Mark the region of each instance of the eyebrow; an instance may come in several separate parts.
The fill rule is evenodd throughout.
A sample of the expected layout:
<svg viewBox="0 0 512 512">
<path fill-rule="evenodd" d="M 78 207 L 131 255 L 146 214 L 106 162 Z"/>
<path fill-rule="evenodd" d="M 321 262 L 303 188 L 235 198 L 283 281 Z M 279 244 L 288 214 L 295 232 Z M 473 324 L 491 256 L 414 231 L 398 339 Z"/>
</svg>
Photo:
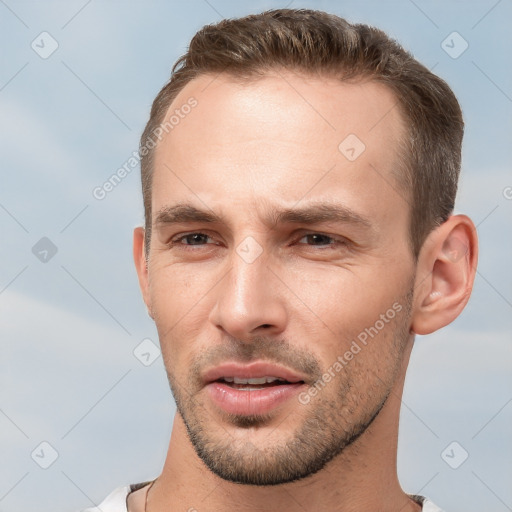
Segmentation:
<svg viewBox="0 0 512 512">
<path fill-rule="evenodd" d="M 223 220 L 217 215 L 197 208 L 189 204 L 180 204 L 182 203 L 172 206 L 166 206 L 159 210 L 155 220 L 155 225 L 163 225 L 179 223 L 196 222 L 205 222 L 209 223 L 220 222 Z"/>
<path fill-rule="evenodd" d="M 269 209 L 265 222 L 269 226 L 273 228 L 278 225 L 291 223 L 307 225 L 328 222 L 336 222 L 357 225 L 366 228 L 372 228 L 371 222 L 365 217 L 342 205 L 327 203 L 315 203 L 304 207 L 280 209 L 273 207 Z M 156 216 L 155 223 L 158 226 L 173 224 L 198 222 L 207 223 L 226 223 L 223 217 L 211 211 L 202 210 L 190 204 L 179 203 L 175 205 L 162 207 Z"/>
<path fill-rule="evenodd" d="M 315 224 L 325 222 L 336 222 L 359 225 L 368 228 L 373 227 L 368 219 L 345 206 L 336 204 L 324 203 L 318 203 L 299 208 L 295 208 L 279 210 L 272 210 L 269 220 L 269 224 L 274 226 L 280 224 L 292 223 L 309 224 Z"/>
</svg>

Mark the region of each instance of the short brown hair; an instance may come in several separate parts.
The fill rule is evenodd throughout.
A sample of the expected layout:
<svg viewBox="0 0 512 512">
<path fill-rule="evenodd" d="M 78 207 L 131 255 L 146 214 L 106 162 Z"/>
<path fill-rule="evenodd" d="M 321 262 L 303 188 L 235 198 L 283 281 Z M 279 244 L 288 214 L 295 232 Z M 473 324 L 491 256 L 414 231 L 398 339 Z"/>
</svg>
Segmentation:
<svg viewBox="0 0 512 512">
<path fill-rule="evenodd" d="M 203 27 L 191 40 L 188 50 L 173 66 L 171 78 L 158 94 L 152 106 L 150 117 L 141 138 L 141 170 L 146 232 L 146 256 L 148 255 L 151 233 L 151 198 L 153 149 L 147 150 L 148 143 L 158 126 L 162 124 L 171 104 L 181 90 L 192 80 L 200 75 L 225 73 L 237 78 L 261 77 L 274 69 L 287 69 L 316 75 L 337 77 L 341 80 L 362 79 L 383 83 L 393 91 L 407 127 L 407 136 L 403 143 L 401 182 L 407 184 L 410 207 L 410 241 L 413 254 L 417 256 L 426 237 L 432 229 L 444 222 L 453 211 L 460 169 L 461 147 L 464 127 L 461 110 L 456 98 L 448 85 L 416 60 L 395 41 L 391 39 L 382 31 L 364 24 L 351 24 L 337 16 L 319 11 L 303 9 L 277 9 L 237 19 L 231 19 Z"/>
</svg>

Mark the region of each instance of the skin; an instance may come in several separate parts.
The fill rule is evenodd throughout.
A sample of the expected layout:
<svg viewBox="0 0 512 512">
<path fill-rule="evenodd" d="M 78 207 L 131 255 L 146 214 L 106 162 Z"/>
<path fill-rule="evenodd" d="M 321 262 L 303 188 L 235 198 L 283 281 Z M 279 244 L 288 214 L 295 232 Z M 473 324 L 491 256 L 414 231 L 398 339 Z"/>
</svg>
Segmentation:
<svg viewBox="0 0 512 512">
<path fill-rule="evenodd" d="M 187 84 L 170 107 L 169 113 L 193 96 L 199 103 L 161 142 L 156 151 L 152 194 L 153 220 L 148 262 L 144 257 L 144 228 L 134 231 L 134 256 L 144 301 L 158 329 L 165 366 L 178 406 L 165 465 L 147 499 L 147 511 L 181 510 L 214 511 L 413 511 L 421 508 L 401 490 L 396 471 L 398 421 L 403 384 L 415 334 L 429 334 L 456 319 L 468 300 L 475 273 L 477 245 L 474 224 L 464 215 L 453 216 L 429 234 L 416 262 L 409 246 L 409 192 L 400 188 L 396 177 L 398 142 L 406 129 L 392 93 L 382 85 L 370 82 L 344 83 L 279 70 L 262 78 L 242 85 L 229 76 L 202 76 Z M 249 423 L 224 413 L 212 401 L 198 377 L 210 367 L 227 360 L 267 359 L 302 372 L 308 391 L 365 330 L 373 325 L 395 305 L 401 308 L 306 405 L 294 398 Z M 246 478 L 283 472 L 284 460 L 296 466 L 301 457 L 318 460 L 323 443 L 332 449 L 314 473 L 280 485 L 246 485 L 227 480 L 221 471 L 228 470 Z M 319 222 L 269 222 L 270 211 L 311 207 L 321 203 L 342 206 L 366 222 L 327 220 Z M 157 223 L 158 214 L 177 204 L 187 204 L 221 217 L 219 222 Z M 337 147 L 350 134 L 355 134 L 367 147 L 355 161 L 349 161 Z M 197 453 L 185 427 L 198 434 L 217 466 L 213 473 Z M 144 510 L 147 487 L 129 496 L 129 510 Z M 245 247 L 250 236 L 253 261 L 244 260 L 236 248 Z M 198 237 L 176 239 L 190 233 L 204 233 Z M 290 441 L 298 443 L 287 451 Z"/>
</svg>

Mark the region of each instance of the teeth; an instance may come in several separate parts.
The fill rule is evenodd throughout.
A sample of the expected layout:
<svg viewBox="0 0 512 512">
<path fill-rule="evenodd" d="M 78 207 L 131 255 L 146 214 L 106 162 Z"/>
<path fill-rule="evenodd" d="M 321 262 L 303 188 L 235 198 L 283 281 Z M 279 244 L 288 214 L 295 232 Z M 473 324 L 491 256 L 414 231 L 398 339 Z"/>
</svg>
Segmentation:
<svg viewBox="0 0 512 512">
<path fill-rule="evenodd" d="M 223 380 L 229 383 L 233 382 L 236 384 L 240 384 L 261 385 L 267 383 L 271 383 L 277 381 L 284 381 L 284 379 L 268 376 L 257 378 L 251 378 L 247 379 L 235 377 L 224 377 Z"/>
</svg>

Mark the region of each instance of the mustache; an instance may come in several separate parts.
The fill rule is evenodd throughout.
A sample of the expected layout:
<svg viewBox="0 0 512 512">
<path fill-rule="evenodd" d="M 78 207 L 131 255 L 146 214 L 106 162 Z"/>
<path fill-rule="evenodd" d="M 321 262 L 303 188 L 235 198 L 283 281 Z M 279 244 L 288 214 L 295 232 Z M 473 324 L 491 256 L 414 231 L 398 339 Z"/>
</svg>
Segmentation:
<svg viewBox="0 0 512 512">
<path fill-rule="evenodd" d="M 194 360 L 191 365 L 191 376 L 194 381 L 201 382 L 200 376 L 205 369 L 217 366 L 227 361 L 242 363 L 249 363 L 257 360 L 261 360 L 285 366 L 302 374 L 309 376 L 313 382 L 322 376 L 320 363 L 317 358 L 305 349 L 294 347 L 285 339 L 279 339 L 263 336 L 255 336 L 249 341 L 241 341 L 234 338 L 228 338 L 221 343 L 204 349 Z"/>
</svg>

